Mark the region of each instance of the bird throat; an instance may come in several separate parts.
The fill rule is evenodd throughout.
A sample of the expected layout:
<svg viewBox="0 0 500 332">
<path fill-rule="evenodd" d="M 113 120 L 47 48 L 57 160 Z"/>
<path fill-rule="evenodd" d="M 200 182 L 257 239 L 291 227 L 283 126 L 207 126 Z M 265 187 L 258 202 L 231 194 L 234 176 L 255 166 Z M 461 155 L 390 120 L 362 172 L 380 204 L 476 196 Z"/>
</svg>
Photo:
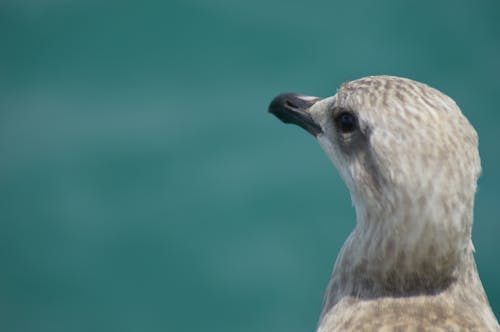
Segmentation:
<svg viewBox="0 0 500 332">
<path fill-rule="evenodd" d="M 369 300 L 383 297 L 400 298 L 412 296 L 432 296 L 451 291 L 458 284 L 466 284 L 468 276 L 477 274 L 472 253 L 472 245 L 469 239 L 467 247 L 444 248 L 437 243 L 424 242 L 419 246 L 404 246 L 405 238 L 395 233 L 391 234 L 385 234 L 384 241 L 375 240 L 371 237 L 367 238 L 366 230 L 356 228 L 346 241 L 336 261 L 333 273 L 326 292 L 323 305 L 322 317 L 343 298 L 363 300 Z"/>
</svg>

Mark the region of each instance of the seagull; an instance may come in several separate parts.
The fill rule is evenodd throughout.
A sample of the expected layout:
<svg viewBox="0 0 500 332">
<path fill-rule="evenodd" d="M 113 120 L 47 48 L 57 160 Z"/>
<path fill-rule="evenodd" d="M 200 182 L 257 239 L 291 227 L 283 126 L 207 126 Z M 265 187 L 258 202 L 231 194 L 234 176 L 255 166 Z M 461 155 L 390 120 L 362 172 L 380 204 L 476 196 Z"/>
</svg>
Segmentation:
<svg viewBox="0 0 500 332">
<path fill-rule="evenodd" d="M 342 84 L 335 95 L 324 99 L 292 93 L 279 94 L 270 104 L 269 111 L 284 122 L 298 125 L 315 137 L 336 168 L 349 190 L 356 213 L 356 225 L 337 257 L 325 295 L 317 332 L 345 331 L 500 331 L 500 326 L 490 306 L 479 276 L 473 255 L 474 249 L 471 239 L 474 198 L 481 169 L 477 133 L 452 99 L 428 85 L 405 78 L 390 76 L 370 76 Z"/>
</svg>

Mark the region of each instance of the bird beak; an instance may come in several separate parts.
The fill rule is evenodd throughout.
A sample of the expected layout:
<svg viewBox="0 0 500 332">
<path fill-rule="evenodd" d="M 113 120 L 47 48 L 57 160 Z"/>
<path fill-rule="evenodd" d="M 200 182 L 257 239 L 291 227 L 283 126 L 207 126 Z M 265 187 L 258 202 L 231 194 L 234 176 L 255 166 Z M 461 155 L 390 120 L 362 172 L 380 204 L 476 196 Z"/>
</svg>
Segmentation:
<svg viewBox="0 0 500 332">
<path fill-rule="evenodd" d="M 300 126 L 314 136 L 316 136 L 322 132 L 321 127 L 315 123 L 308 110 L 314 104 L 321 99 L 320 98 L 292 93 L 285 93 L 279 95 L 273 99 L 269 106 L 269 112 L 273 114 L 285 123 L 292 123 Z"/>
</svg>

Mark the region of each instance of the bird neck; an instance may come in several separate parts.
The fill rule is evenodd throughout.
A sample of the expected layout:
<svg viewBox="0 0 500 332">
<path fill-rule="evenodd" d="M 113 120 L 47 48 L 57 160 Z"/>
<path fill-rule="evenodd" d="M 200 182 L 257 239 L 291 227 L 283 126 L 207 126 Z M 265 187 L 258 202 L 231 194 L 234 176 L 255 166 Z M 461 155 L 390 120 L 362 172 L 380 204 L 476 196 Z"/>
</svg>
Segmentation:
<svg viewBox="0 0 500 332">
<path fill-rule="evenodd" d="M 357 226 L 346 241 L 337 259 L 324 301 L 322 316 L 344 297 L 363 301 L 381 297 L 402 298 L 421 296 L 432 298 L 436 295 L 453 292 L 452 297 L 461 302 L 466 295 L 467 284 L 476 284 L 481 291 L 475 295 L 474 302 L 483 303 L 485 298 L 474 261 L 471 234 L 475 185 L 468 190 L 451 192 L 442 186 L 434 186 L 431 190 L 421 183 L 411 187 L 383 187 L 383 191 L 375 192 L 350 189 L 357 216 Z M 456 293 L 455 289 L 460 289 L 462 293 Z"/>
<path fill-rule="evenodd" d="M 346 243 L 351 260 L 358 274 L 367 276 L 374 282 L 378 282 L 382 288 L 391 292 L 405 294 L 413 292 L 432 292 L 447 286 L 456 276 L 456 272 L 463 261 L 464 255 L 472 251 L 470 236 L 470 231 L 472 223 L 472 209 L 448 213 L 434 204 L 428 202 L 420 204 L 404 204 L 405 209 L 390 208 L 378 211 L 371 206 L 369 214 L 364 211 L 358 211 L 358 222 L 350 243 Z"/>
<path fill-rule="evenodd" d="M 473 248 L 470 236 L 470 229 L 472 222 L 472 210 L 463 209 L 461 213 L 429 213 L 429 208 L 419 209 L 415 205 L 402 211 L 387 209 L 378 213 L 365 214 L 358 208 L 358 224 L 346 241 L 337 259 L 324 299 L 320 323 L 340 312 L 356 311 L 371 305 L 377 306 L 375 299 L 384 299 L 385 303 L 395 303 L 411 311 L 416 301 L 424 305 L 432 305 L 437 303 L 444 308 L 448 308 L 452 311 L 456 305 L 474 309 L 480 318 L 482 314 L 495 327 L 496 322 L 479 277 L 473 255 Z M 466 223 L 467 227 L 460 229 L 461 223 Z"/>
<path fill-rule="evenodd" d="M 471 270 L 476 271 L 472 253 L 473 249 L 470 237 L 470 226 L 472 222 L 472 211 L 468 211 L 464 214 L 449 214 L 413 207 L 401 211 L 388 209 L 374 214 L 371 208 L 372 214 L 368 216 L 363 210 L 357 209 L 358 224 L 345 243 L 337 259 L 329 288 L 330 298 L 333 302 L 346 295 L 367 298 L 382 296 L 403 296 L 439 293 L 446 289 L 460 278 L 461 274 Z M 464 233 L 463 223 L 469 225 Z"/>
</svg>

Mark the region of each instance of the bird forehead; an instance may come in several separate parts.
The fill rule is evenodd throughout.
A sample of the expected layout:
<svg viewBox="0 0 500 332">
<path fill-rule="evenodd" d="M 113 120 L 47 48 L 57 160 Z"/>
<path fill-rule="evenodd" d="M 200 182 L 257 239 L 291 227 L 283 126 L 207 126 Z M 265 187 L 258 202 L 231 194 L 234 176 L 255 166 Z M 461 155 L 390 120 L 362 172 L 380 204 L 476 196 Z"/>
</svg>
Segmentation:
<svg viewBox="0 0 500 332">
<path fill-rule="evenodd" d="M 361 109 L 377 107 L 379 109 L 384 109 L 387 111 L 400 111 L 401 106 L 413 106 L 421 108 L 422 110 L 430 110 L 439 108 L 440 104 L 454 104 L 451 99 L 438 91 L 424 84 L 407 79 L 388 76 L 380 76 L 376 77 L 368 77 L 350 82 L 344 83 L 338 91 L 338 103 L 353 104 Z"/>
<path fill-rule="evenodd" d="M 418 82 L 403 78 L 388 76 L 377 76 L 375 77 L 368 77 L 345 83 L 339 89 L 336 96 L 336 106 L 356 111 L 362 119 L 376 126 L 395 126 L 410 129 L 414 129 L 421 126 L 434 127 L 439 130 L 454 129 L 458 126 L 463 128 L 468 126 L 455 102 L 450 98 L 437 90 Z"/>
</svg>

